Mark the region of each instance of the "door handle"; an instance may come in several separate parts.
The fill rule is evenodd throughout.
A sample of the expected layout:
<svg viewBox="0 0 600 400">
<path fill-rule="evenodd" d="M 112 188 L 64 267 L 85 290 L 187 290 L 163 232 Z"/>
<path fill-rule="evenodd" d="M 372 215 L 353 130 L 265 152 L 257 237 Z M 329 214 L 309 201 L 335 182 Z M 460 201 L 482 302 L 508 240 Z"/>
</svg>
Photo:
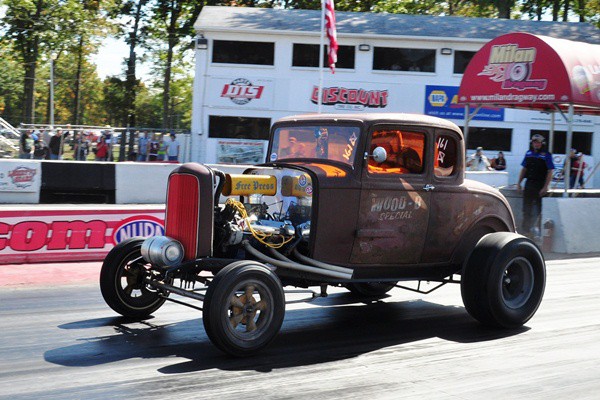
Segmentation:
<svg viewBox="0 0 600 400">
<path fill-rule="evenodd" d="M 432 184 L 427 184 L 423 187 L 423 191 L 424 190 L 428 192 L 431 191 L 435 189 L 435 186 L 431 185 Z"/>
</svg>

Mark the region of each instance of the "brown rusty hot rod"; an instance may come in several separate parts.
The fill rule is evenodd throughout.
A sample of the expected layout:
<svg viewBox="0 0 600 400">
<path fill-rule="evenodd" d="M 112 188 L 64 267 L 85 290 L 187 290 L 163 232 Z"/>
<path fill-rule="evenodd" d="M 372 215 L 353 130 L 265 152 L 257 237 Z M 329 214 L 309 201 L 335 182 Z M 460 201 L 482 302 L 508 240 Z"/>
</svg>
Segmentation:
<svg viewBox="0 0 600 400">
<path fill-rule="evenodd" d="M 228 174 L 201 164 L 187 163 L 174 170 L 169 177 L 164 236 L 122 241 L 106 256 L 99 281 L 105 302 L 116 312 L 132 318 L 145 319 L 168 299 L 203 311 L 203 323 L 210 340 L 223 351 L 238 356 L 250 355 L 267 345 L 278 334 L 284 318 L 286 299 L 283 287 L 320 288 L 312 297 L 326 296 L 328 286 L 345 287 L 356 296 L 381 297 L 394 287 L 409 288 L 399 281 L 437 282 L 432 290 L 447 283 L 459 283 L 467 312 L 483 324 L 504 328 L 519 327 L 533 316 L 541 301 L 545 286 L 545 262 L 535 243 L 516 233 L 514 219 L 506 199 L 496 189 L 464 178 L 465 151 L 462 133 L 455 124 L 433 117 L 399 114 L 363 114 L 359 115 L 309 115 L 284 118 L 273 125 L 266 163 L 249 168 L 242 174 Z M 203 302 L 201 307 L 172 298 L 174 294 Z"/>
</svg>

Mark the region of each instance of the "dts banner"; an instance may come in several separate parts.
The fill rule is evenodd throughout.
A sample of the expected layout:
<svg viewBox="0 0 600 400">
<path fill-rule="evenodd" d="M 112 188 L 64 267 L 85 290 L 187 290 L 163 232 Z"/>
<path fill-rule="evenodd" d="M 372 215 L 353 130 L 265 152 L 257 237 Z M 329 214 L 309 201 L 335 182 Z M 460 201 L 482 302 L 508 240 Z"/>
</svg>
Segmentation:
<svg viewBox="0 0 600 400">
<path fill-rule="evenodd" d="M 106 254 L 118 243 L 132 237 L 148 237 L 164 234 L 164 208 L 154 206 L 148 207 L 138 205 L 129 208 L 125 206 L 88 209 L 78 205 L 76 210 L 63 208 L 52 208 L 22 210 L 16 207 L 0 208 L 0 264 L 72 261 L 86 261 L 103 260 Z"/>
</svg>

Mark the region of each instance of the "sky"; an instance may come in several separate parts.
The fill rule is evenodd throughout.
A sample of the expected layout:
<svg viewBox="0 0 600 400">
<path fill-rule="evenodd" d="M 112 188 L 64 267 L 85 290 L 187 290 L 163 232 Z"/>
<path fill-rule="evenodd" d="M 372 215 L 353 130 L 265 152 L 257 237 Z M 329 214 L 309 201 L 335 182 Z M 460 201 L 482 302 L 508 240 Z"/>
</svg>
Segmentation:
<svg viewBox="0 0 600 400">
<path fill-rule="evenodd" d="M 97 54 L 91 57 L 91 61 L 97 65 L 97 71 L 100 78 L 103 79 L 108 76 L 117 75 L 115 76 L 124 77 L 124 58 L 128 57 L 129 53 L 129 48 L 126 43 L 122 40 L 109 37 L 103 40 L 102 45 Z M 149 79 L 150 70 L 149 66 L 138 61 L 136 68 L 136 74 L 143 82 Z"/>
</svg>

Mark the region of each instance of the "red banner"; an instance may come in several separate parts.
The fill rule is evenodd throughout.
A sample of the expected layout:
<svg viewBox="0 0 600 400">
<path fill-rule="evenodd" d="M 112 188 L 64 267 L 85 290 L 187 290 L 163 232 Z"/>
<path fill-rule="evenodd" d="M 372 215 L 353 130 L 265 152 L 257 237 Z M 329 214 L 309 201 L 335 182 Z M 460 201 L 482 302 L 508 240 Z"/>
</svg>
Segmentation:
<svg viewBox="0 0 600 400">
<path fill-rule="evenodd" d="M 119 209 L 73 210 L 60 209 L 28 210 L 0 210 L 0 264 L 69 261 L 86 261 L 103 260 L 105 256 L 115 244 L 132 237 L 146 237 L 164 234 L 164 208 L 128 208 L 124 207 Z"/>
</svg>

